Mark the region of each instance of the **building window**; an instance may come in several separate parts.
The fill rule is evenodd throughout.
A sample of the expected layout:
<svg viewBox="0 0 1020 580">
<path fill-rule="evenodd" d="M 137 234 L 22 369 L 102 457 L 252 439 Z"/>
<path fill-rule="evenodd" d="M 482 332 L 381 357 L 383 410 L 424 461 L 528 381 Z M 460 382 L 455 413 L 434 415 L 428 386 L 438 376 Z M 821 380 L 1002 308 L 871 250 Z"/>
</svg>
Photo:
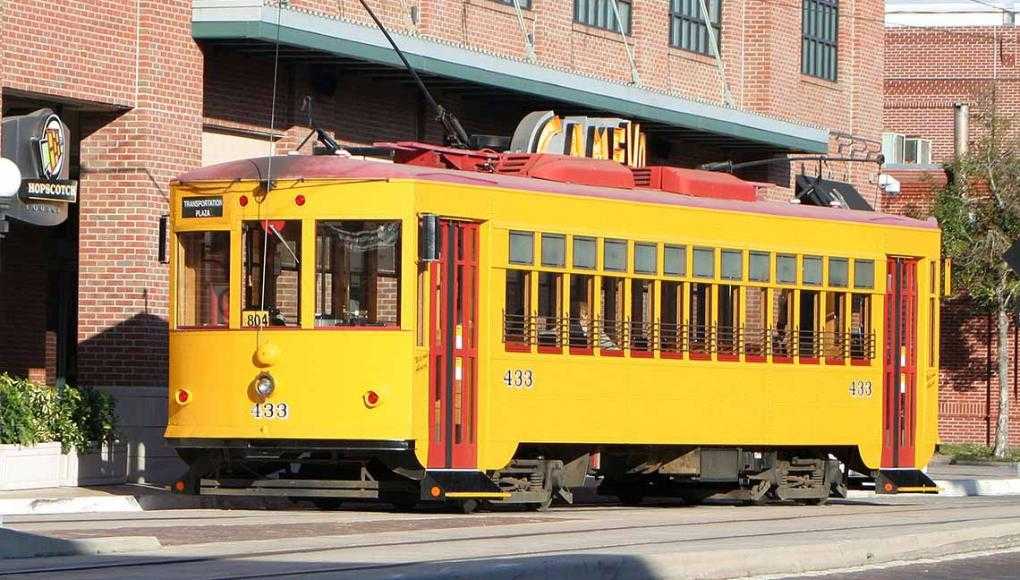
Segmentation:
<svg viewBox="0 0 1020 580">
<path fill-rule="evenodd" d="M 882 152 L 886 164 L 931 164 L 932 160 L 931 152 L 932 148 L 931 140 L 897 133 L 882 133 Z"/>
<path fill-rule="evenodd" d="M 210 232 L 183 232 L 177 235 L 180 248 L 178 264 L 177 296 L 177 327 L 226 327 L 228 322 L 229 304 L 230 233 L 223 231 Z"/>
<path fill-rule="evenodd" d="M 242 256 L 244 267 L 244 290 L 242 310 L 252 313 L 253 318 L 242 316 L 242 325 L 298 326 L 300 315 L 300 257 L 301 222 L 296 220 L 288 221 L 263 220 L 243 222 L 243 235 Z M 254 313 L 265 313 L 259 316 Z"/>
<path fill-rule="evenodd" d="M 531 0 L 516 0 L 516 6 L 522 9 L 532 9 Z M 515 0 L 494 0 L 498 3 L 513 7 L 515 6 Z"/>
<path fill-rule="evenodd" d="M 673 47 L 705 55 L 713 55 L 708 27 L 701 9 L 701 0 L 671 0 L 671 8 L 670 43 Z M 717 49 L 721 46 L 721 6 L 722 0 L 704 0 L 708 13 L 708 19 L 714 35 Z"/>
<path fill-rule="evenodd" d="M 802 73 L 811 76 L 835 82 L 837 75 L 838 4 L 838 0 L 803 0 L 802 15 Z"/>
<path fill-rule="evenodd" d="M 584 25 L 603 29 L 615 32 L 620 32 L 617 22 L 616 15 L 611 4 L 612 0 L 574 0 L 574 21 Z M 631 15 L 632 9 L 631 0 L 615 0 L 619 11 L 619 15 L 624 27 L 624 33 L 629 35 L 631 31 Z"/>
<path fill-rule="evenodd" d="M 316 222 L 316 282 L 315 327 L 354 326 L 399 326 L 400 252 L 400 221 L 387 221 L 340 220 Z"/>
</svg>

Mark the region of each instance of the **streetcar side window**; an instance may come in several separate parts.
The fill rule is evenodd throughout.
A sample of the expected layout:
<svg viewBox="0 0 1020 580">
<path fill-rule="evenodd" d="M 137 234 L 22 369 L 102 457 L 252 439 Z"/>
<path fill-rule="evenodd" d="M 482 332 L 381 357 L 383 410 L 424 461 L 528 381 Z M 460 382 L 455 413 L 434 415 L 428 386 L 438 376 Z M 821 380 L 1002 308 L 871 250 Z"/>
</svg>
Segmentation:
<svg viewBox="0 0 1020 580">
<path fill-rule="evenodd" d="M 180 252 L 179 256 L 177 278 L 177 318 L 176 323 L 178 327 L 227 327 L 229 311 L 230 233 L 225 231 L 208 231 L 204 232 L 183 232 L 178 234 Z"/>
<path fill-rule="evenodd" d="M 690 343 L 690 348 L 692 355 L 699 354 L 703 355 L 711 352 L 712 342 L 711 327 L 711 309 L 712 285 L 705 283 L 691 283 L 690 288 L 690 303 L 688 317 L 689 330 L 688 334 Z"/>
<path fill-rule="evenodd" d="M 244 222 L 242 237 L 243 287 L 242 326 L 266 325 L 271 326 L 300 326 L 300 289 L 301 221 L 264 220 Z"/>
<path fill-rule="evenodd" d="M 871 295 L 854 293 L 851 297 L 850 334 L 850 353 L 851 359 L 859 361 L 870 360 L 873 356 L 873 340 L 871 325 Z"/>
<path fill-rule="evenodd" d="M 624 284 L 624 279 L 615 277 L 602 277 L 601 298 L 601 313 L 598 331 L 599 346 L 604 350 L 619 350 L 623 343 Z"/>
<path fill-rule="evenodd" d="M 400 257 L 401 226 L 399 221 L 356 220 L 318 221 L 316 227 L 316 282 L 315 327 L 393 327 L 399 325 Z"/>
<path fill-rule="evenodd" d="M 748 357 L 756 357 L 760 360 L 765 354 L 765 348 L 767 343 L 766 322 L 767 297 L 768 291 L 765 287 L 747 287 L 746 292 L 746 305 L 745 322 L 743 331 L 744 351 Z"/>
<path fill-rule="evenodd" d="M 593 345 L 593 333 L 594 329 L 593 320 L 594 277 L 590 275 L 573 274 L 570 279 L 569 300 L 570 308 L 569 317 L 569 346 L 573 349 L 591 349 Z M 575 263 L 577 255 L 575 251 Z"/>
<path fill-rule="evenodd" d="M 840 362 L 844 358 L 845 346 L 845 318 L 846 294 L 841 292 L 827 292 L 825 302 L 824 334 L 822 341 L 825 356 L 833 362 Z"/>
<path fill-rule="evenodd" d="M 526 347 L 530 342 L 530 272 L 523 270 L 506 270 L 506 277 L 505 316 L 504 327 L 504 338 L 506 343 Z"/>
<path fill-rule="evenodd" d="M 788 362 L 792 355 L 794 339 L 793 335 L 794 325 L 794 289 L 777 289 L 773 291 L 772 318 L 772 333 L 771 340 L 773 360 L 778 362 L 777 357 L 779 361 Z"/>
<path fill-rule="evenodd" d="M 649 353 L 653 350 L 652 337 L 653 332 L 654 288 L 654 282 L 650 280 L 638 279 L 631 279 L 631 309 L 630 342 L 631 350 L 643 353 Z"/>
<path fill-rule="evenodd" d="M 538 276 L 539 291 L 538 302 L 538 313 L 537 338 L 539 346 L 558 348 L 562 346 L 562 317 L 563 273 L 540 272 Z"/>
<path fill-rule="evenodd" d="M 739 352 L 739 334 L 740 286 L 725 284 L 718 286 L 717 339 L 717 347 L 720 358 L 734 358 Z"/>
<path fill-rule="evenodd" d="M 663 353 L 677 354 L 683 352 L 685 346 L 682 325 L 683 315 L 683 290 L 684 284 L 680 282 L 663 282 L 660 300 L 660 327 L 659 331 L 660 347 Z"/>
<path fill-rule="evenodd" d="M 817 362 L 819 348 L 818 337 L 819 302 L 819 292 L 811 290 L 800 290 L 799 295 L 799 306 L 798 327 L 799 333 L 797 346 L 800 362 Z"/>
</svg>

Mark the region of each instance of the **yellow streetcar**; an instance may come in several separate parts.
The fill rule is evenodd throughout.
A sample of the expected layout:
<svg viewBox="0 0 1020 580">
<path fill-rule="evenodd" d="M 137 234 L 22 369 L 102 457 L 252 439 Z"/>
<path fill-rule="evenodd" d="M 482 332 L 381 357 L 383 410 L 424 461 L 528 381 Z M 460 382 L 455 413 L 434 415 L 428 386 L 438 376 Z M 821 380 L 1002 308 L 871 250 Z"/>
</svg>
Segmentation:
<svg viewBox="0 0 1020 580">
<path fill-rule="evenodd" d="M 421 500 L 512 503 L 541 507 L 595 481 L 628 504 L 656 494 L 696 502 L 716 493 L 751 502 L 773 498 L 816 502 L 845 494 L 851 470 L 874 479 L 880 492 L 935 490 L 919 470 L 931 457 L 937 437 L 940 232 L 936 223 L 864 211 L 758 201 L 755 185 L 726 174 L 666 167 L 632 168 L 616 162 L 537 153 L 497 153 L 391 143 L 396 164 L 329 156 L 288 156 L 225 163 L 184 174 L 172 184 L 169 441 L 191 468 L 175 487 L 185 493 L 278 495 L 318 499 L 379 498 L 405 507 Z"/>
</svg>

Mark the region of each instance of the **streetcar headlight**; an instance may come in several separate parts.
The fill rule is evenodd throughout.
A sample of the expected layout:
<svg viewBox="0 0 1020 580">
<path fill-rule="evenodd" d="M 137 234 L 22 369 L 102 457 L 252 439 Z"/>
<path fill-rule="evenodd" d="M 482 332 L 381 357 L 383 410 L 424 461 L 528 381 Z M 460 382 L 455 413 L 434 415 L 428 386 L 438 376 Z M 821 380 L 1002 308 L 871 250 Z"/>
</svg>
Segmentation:
<svg viewBox="0 0 1020 580">
<path fill-rule="evenodd" d="M 263 398 L 266 398 L 271 395 L 275 388 L 275 382 L 271 375 L 267 374 L 260 375 L 255 384 L 255 389 L 258 395 Z"/>
</svg>

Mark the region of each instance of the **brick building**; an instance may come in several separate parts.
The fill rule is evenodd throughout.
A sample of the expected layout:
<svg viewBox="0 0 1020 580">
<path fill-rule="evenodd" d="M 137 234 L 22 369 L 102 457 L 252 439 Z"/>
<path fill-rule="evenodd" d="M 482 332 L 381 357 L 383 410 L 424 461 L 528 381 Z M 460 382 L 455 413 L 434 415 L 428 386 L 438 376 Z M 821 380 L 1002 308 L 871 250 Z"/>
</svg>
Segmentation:
<svg viewBox="0 0 1020 580">
<path fill-rule="evenodd" d="M 923 215 L 931 210 L 932 189 L 945 183 L 945 173 L 940 166 L 954 157 L 954 115 L 958 102 L 970 106 L 970 142 L 980 130 L 975 116 L 993 95 L 999 111 L 1011 117 L 1020 111 L 1020 76 L 1017 59 L 1020 48 L 1020 30 L 1013 25 L 1013 12 L 968 2 L 919 4 L 890 0 L 885 35 L 885 67 L 883 121 L 888 159 L 894 162 L 887 170 L 902 182 L 902 194 L 884 198 L 884 211 Z M 999 388 L 996 372 L 996 332 L 992 316 L 975 312 L 974 305 L 961 298 L 944 303 L 942 318 L 940 428 L 942 441 L 988 443 L 994 438 Z M 1012 393 L 1012 443 L 1020 443 L 1020 419 L 1017 326 L 1010 329 L 1010 380 Z M 895 151 L 888 149 L 899 139 Z"/>
<path fill-rule="evenodd" d="M 110 389 L 117 395 L 130 455 L 129 476 L 159 479 L 177 474 L 172 455 L 160 441 L 165 419 L 167 268 L 158 258 L 159 220 L 167 211 L 167 184 L 175 175 L 203 164 L 290 150 L 307 135 L 310 121 L 349 145 L 401 139 L 441 140 L 441 134 L 422 98 L 356 0 L 115 0 L 42 3 L 31 0 L 0 1 L 0 102 L 4 119 L 49 107 L 67 123 L 70 178 L 79 181 L 79 195 L 64 224 L 47 228 L 11 221 L 11 232 L 0 244 L 0 369 L 51 382 L 64 381 Z M 880 150 L 883 2 L 708 0 L 708 23 L 689 0 L 619 0 L 620 20 L 605 0 L 518 0 L 470 0 L 369 0 L 430 86 L 472 133 L 509 135 L 526 112 L 541 110 L 636 119 L 648 131 L 648 159 L 687 166 L 714 161 L 740 161 L 802 153 L 871 157 Z M 821 171 L 825 177 L 851 182 L 872 205 L 880 203 L 874 163 L 777 164 L 740 175 L 773 184 L 766 195 L 789 199 L 795 173 Z"/>
</svg>

